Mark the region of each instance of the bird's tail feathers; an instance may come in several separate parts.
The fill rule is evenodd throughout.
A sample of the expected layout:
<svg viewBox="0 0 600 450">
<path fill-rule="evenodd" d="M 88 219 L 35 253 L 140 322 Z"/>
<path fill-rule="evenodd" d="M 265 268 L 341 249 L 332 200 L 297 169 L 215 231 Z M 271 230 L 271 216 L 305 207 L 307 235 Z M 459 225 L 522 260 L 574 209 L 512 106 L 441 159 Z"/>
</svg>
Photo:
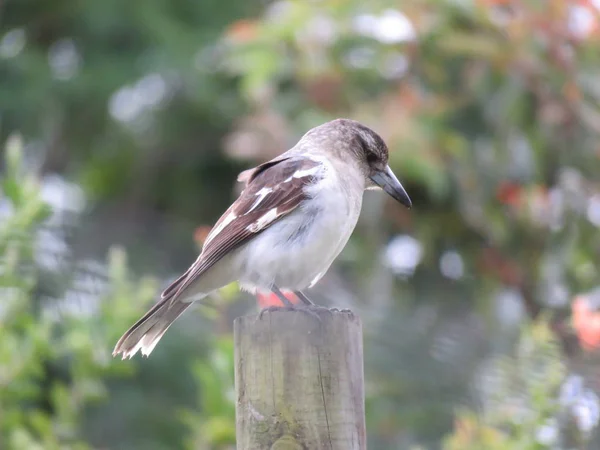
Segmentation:
<svg viewBox="0 0 600 450">
<path fill-rule="evenodd" d="M 170 326 L 191 304 L 189 302 L 173 301 L 173 297 L 169 296 L 160 300 L 119 339 L 113 351 L 113 357 L 121 353 L 123 359 L 133 357 L 140 349 L 143 356 L 149 356 L 159 341 Z"/>
</svg>

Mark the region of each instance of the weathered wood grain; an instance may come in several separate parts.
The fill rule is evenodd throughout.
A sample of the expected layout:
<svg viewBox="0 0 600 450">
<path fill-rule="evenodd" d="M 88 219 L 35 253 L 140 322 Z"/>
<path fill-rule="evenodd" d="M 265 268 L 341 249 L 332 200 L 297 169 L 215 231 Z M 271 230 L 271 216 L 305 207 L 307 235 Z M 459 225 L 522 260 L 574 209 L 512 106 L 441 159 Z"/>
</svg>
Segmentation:
<svg viewBox="0 0 600 450">
<path fill-rule="evenodd" d="M 237 450 L 366 450 L 366 436 L 364 410 L 363 350 L 361 320 L 350 312 L 330 311 L 324 308 L 314 310 L 316 317 L 305 312 L 290 310 L 267 312 L 262 316 L 247 316 L 236 319 L 234 326 L 235 338 L 235 379 L 237 399 L 236 411 L 237 429 Z"/>
</svg>

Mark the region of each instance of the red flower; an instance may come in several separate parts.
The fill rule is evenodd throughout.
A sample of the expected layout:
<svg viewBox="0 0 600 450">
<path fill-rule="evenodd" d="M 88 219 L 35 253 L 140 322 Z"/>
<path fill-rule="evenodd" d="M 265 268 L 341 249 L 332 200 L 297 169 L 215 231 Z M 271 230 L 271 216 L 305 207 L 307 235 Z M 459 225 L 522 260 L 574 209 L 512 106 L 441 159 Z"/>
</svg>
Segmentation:
<svg viewBox="0 0 600 450">
<path fill-rule="evenodd" d="M 257 37 L 258 33 L 258 27 L 257 22 L 252 20 L 243 19 L 232 23 L 226 30 L 225 35 L 234 42 L 238 43 L 242 43 L 252 41 Z"/>
<path fill-rule="evenodd" d="M 516 208 L 520 206 L 523 199 L 523 191 L 522 187 L 518 184 L 513 182 L 505 181 L 500 184 L 497 189 L 496 194 L 497 199 L 502 203 L 506 205 L 511 206 Z"/>
<path fill-rule="evenodd" d="M 581 346 L 586 350 L 593 350 L 600 347 L 600 312 L 592 310 L 589 306 L 585 296 L 577 296 L 572 304 L 572 322 Z"/>
</svg>

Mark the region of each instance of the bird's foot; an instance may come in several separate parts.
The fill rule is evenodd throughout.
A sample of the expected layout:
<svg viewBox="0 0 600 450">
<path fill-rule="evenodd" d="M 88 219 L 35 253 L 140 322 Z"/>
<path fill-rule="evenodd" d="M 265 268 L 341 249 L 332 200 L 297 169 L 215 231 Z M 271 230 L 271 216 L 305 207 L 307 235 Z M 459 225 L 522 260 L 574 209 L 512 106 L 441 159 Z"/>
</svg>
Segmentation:
<svg viewBox="0 0 600 450">
<path fill-rule="evenodd" d="M 349 309 L 341 309 L 334 307 L 335 308 L 330 308 L 329 311 L 334 312 L 347 313 L 351 313 L 353 312 Z"/>
<path fill-rule="evenodd" d="M 298 311 L 303 313 L 311 317 L 316 319 L 321 324 L 321 319 L 317 311 L 320 310 L 325 310 L 331 312 L 328 308 L 323 307 L 319 306 L 295 305 L 290 306 L 270 306 L 261 310 L 258 315 L 258 319 L 262 320 L 264 313 L 268 312 L 271 313 L 277 311 Z"/>
<path fill-rule="evenodd" d="M 287 309 L 286 307 L 276 306 L 271 306 L 264 308 L 260 311 L 258 316 L 259 320 L 262 320 L 264 314 L 267 312 L 271 313 L 272 312 L 283 309 Z"/>
</svg>

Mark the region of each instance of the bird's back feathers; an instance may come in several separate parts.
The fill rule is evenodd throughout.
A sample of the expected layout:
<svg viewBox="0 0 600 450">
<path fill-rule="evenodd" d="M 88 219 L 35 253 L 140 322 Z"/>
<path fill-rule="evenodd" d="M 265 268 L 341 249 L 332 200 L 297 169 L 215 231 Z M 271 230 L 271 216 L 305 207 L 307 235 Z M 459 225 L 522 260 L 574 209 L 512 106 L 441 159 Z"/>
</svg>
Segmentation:
<svg viewBox="0 0 600 450">
<path fill-rule="evenodd" d="M 192 301 L 198 299 L 223 285 L 233 281 L 222 275 L 205 287 L 206 292 L 198 292 L 204 277 L 221 259 L 249 240 L 255 237 L 283 217 L 295 210 L 307 197 L 304 187 L 318 180 L 319 162 L 309 158 L 297 157 L 285 157 L 265 163 L 247 172 L 245 179 L 247 184 L 240 196 L 221 217 L 208 235 L 201 254 L 188 270 L 163 291 L 160 301 L 126 332 L 114 348 L 113 355 L 122 353 L 124 358 L 133 356 L 139 349 L 147 357 L 171 324 L 175 320 L 185 311 Z"/>
</svg>

